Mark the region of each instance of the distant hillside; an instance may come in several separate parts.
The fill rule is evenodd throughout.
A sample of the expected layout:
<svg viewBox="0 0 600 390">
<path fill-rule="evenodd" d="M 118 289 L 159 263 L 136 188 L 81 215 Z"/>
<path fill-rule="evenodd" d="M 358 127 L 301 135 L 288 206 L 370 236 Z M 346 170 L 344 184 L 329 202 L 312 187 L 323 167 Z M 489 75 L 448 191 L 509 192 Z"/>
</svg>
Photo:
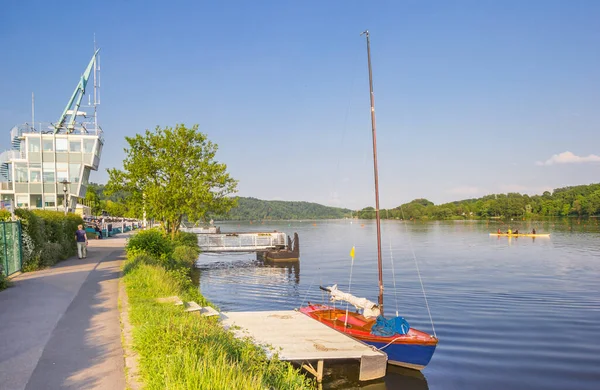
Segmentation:
<svg viewBox="0 0 600 390">
<path fill-rule="evenodd" d="M 238 197 L 238 206 L 225 215 L 211 215 L 210 217 L 216 220 L 261 220 L 265 219 L 270 220 L 307 219 L 330 219 L 343 218 L 351 215 L 351 210 L 321 205 L 316 203 L 312 203 L 301 201 L 272 201 L 264 200 L 248 197 Z"/>
<path fill-rule="evenodd" d="M 473 219 L 543 217 L 581 217 L 600 216 L 600 184 L 588 184 L 554 189 L 552 193 L 547 191 L 540 195 L 523 195 L 518 193 L 498 194 L 487 195 L 480 198 L 457 201 L 436 205 L 425 199 L 417 199 L 393 209 L 381 210 L 381 217 L 393 219 Z M 373 207 L 368 207 L 358 213 L 359 218 L 370 219 L 376 218 Z"/>
</svg>

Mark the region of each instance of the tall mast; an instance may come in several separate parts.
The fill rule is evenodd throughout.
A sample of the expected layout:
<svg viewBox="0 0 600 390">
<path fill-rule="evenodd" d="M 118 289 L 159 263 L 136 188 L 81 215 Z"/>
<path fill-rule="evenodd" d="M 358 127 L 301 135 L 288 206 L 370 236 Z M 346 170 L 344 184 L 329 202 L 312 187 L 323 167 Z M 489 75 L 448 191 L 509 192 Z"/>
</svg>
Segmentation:
<svg viewBox="0 0 600 390">
<path fill-rule="evenodd" d="M 94 64 L 93 74 L 94 92 L 94 101 L 93 105 L 94 109 L 94 128 L 97 136 L 98 134 L 98 128 L 97 107 L 99 104 L 98 87 L 99 89 L 99 77 L 98 73 L 99 67 L 99 57 L 98 55 Z M 94 35 L 94 52 L 98 51 L 96 43 L 95 32 Z"/>
<path fill-rule="evenodd" d="M 34 92 L 32 92 L 32 130 L 35 131 L 35 107 L 34 96 Z"/>
<path fill-rule="evenodd" d="M 379 290 L 378 303 L 382 317 L 384 314 L 383 293 L 384 291 L 382 265 L 381 242 L 381 227 L 380 218 L 379 197 L 378 174 L 377 154 L 376 131 L 376 124 L 374 102 L 372 71 L 370 52 L 370 42 L 368 29 L 366 30 L 360 35 L 366 35 L 368 61 L 370 96 L 371 115 L 373 150 L 374 173 L 375 191 L 376 220 L 377 236 L 378 275 L 379 279 Z"/>
</svg>

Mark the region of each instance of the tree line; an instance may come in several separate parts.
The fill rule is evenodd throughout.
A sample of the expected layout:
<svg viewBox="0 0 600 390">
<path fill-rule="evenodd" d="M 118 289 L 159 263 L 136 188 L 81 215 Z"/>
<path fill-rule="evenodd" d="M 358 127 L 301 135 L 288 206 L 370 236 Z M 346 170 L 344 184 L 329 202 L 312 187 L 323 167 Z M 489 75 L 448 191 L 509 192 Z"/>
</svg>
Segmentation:
<svg viewBox="0 0 600 390">
<path fill-rule="evenodd" d="M 515 193 L 487 195 L 483 197 L 451 202 L 437 205 L 426 199 L 417 199 L 392 209 L 381 209 L 381 219 L 410 219 L 433 220 L 466 219 L 485 219 L 519 217 L 533 218 L 538 217 L 564 217 L 571 216 L 584 217 L 600 215 L 600 184 L 589 184 L 555 189 L 551 192 L 547 191 L 540 195 L 531 196 Z M 367 207 L 355 212 L 346 208 L 331 207 L 303 201 L 275 201 L 263 200 L 251 197 L 237 197 L 237 206 L 226 213 L 208 212 L 203 218 L 207 220 L 287 220 L 316 219 L 337 219 L 355 217 L 363 219 L 375 219 L 375 208 Z M 105 194 L 105 185 L 90 183 L 86 197 L 87 204 L 92 206 L 92 212 L 98 216 L 102 210 L 113 216 L 138 217 L 128 205 L 126 192 L 114 192 L 109 195 Z"/>
<path fill-rule="evenodd" d="M 417 199 L 392 209 L 385 209 L 380 211 L 382 219 L 432 219 L 436 220 L 459 219 L 482 219 L 520 217 L 567 217 L 572 216 L 583 217 L 596 216 L 600 215 L 600 184 L 591 184 L 559 188 L 555 189 L 551 192 L 547 191 L 540 195 L 523 195 L 518 193 L 494 194 L 474 199 L 469 199 L 436 205 L 426 199 Z M 358 211 L 358 218 L 375 219 L 375 211 L 371 206 Z"/>
<path fill-rule="evenodd" d="M 342 208 L 332 207 L 322 205 L 303 201 L 294 201 L 262 200 L 250 197 L 238 197 L 237 206 L 233 208 L 227 213 L 218 214 L 214 213 L 209 214 L 210 218 L 217 220 L 280 220 L 323 219 L 340 219 L 351 215 L 351 210 Z"/>
</svg>

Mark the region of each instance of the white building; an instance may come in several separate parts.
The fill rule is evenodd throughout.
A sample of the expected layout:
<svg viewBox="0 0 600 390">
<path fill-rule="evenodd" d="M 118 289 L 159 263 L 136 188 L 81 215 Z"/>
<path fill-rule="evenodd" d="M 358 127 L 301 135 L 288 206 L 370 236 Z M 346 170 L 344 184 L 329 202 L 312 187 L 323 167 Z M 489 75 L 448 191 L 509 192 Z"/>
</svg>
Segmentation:
<svg viewBox="0 0 600 390">
<path fill-rule="evenodd" d="M 24 208 L 36 209 L 65 210 L 65 193 L 67 197 L 66 206 L 70 212 L 75 210 L 77 199 L 85 196 L 89 179 L 90 171 L 98 169 L 102 149 L 104 142 L 102 131 L 97 122 L 96 108 L 99 103 L 98 98 L 97 59 L 99 51 L 96 51 L 80 80 L 68 104 L 57 123 L 34 123 L 32 112 L 32 123 L 16 126 L 9 132 L 13 149 L 0 153 L 0 207 L 4 209 Z M 87 83 L 93 69 L 94 83 L 93 103 L 90 95 L 88 106 L 81 105 Z"/>
</svg>

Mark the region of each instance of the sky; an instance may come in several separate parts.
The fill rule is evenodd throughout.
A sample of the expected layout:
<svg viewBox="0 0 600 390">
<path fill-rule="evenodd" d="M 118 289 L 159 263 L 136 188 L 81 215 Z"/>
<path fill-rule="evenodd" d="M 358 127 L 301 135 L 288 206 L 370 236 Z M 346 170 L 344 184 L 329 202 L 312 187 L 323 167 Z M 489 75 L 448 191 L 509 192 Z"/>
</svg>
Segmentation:
<svg viewBox="0 0 600 390">
<path fill-rule="evenodd" d="M 23 1 L 4 2 L 0 17 L 0 149 L 10 149 L 10 128 L 31 120 L 31 92 L 35 93 L 35 121 L 56 122 L 92 55 L 94 34 L 101 51 L 101 103 L 97 113 L 106 138 L 100 168 L 89 177 L 92 182 L 106 183 L 106 168 L 122 168 L 126 138 L 157 126 L 196 125 L 218 146 L 217 160 L 227 164 L 228 171 L 238 182 L 238 195 L 270 200 L 306 201 L 355 209 L 374 205 L 372 149 L 366 45 L 362 30 L 370 30 L 376 116 L 381 208 L 392 208 L 416 198 L 426 198 L 437 204 L 495 193 L 515 192 L 537 194 L 560 187 L 600 182 L 600 2 L 595 0 L 559 1 L 552 0 L 360 1 L 257 1 Z"/>
</svg>

